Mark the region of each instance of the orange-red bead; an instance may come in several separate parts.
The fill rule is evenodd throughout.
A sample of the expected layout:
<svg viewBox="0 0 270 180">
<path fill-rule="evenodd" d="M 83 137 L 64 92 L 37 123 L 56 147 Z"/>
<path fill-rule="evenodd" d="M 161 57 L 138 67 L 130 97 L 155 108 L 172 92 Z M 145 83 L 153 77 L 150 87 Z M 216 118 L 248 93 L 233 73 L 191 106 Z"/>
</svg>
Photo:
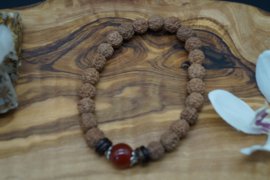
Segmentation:
<svg viewBox="0 0 270 180">
<path fill-rule="evenodd" d="M 132 156 L 132 149 L 129 145 L 122 143 L 120 143 L 113 146 L 110 152 L 110 159 L 111 161 L 116 167 L 121 168 L 125 168 L 129 167 L 130 163 L 130 160 Z"/>
</svg>

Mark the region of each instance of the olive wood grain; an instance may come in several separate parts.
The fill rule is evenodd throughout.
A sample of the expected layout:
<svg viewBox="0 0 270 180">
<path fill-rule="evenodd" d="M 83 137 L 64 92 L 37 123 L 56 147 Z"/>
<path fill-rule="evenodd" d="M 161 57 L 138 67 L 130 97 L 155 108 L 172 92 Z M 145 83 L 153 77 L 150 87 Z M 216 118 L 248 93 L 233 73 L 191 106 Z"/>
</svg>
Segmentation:
<svg viewBox="0 0 270 180">
<path fill-rule="evenodd" d="M 19 9 L 23 19 L 24 27 L 22 55 L 23 61 L 16 89 L 20 107 L 0 116 L 0 169 L 1 179 L 28 179 L 42 180 L 49 179 L 142 179 L 231 179 L 269 179 L 270 153 L 257 152 L 250 156 L 242 155 L 239 150 L 256 144 L 263 145 L 267 139 L 266 135 L 250 135 L 239 132 L 223 121 L 215 111 L 207 98 L 207 94 L 214 89 L 225 89 L 236 95 L 248 103 L 254 110 L 263 106 L 265 99 L 259 91 L 255 81 L 255 65 L 258 55 L 270 47 L 270 14 L 253 7 L 236 3 L 202 0 L 138 0 L 134 1 L 124 0 L 102 0 L 98 1 L 78 0 L 50 0 L 43 3 Z M 83 133 L 79 126 L 79 115 L 76 105 L 79 99 L 76 90 L 82 85 L 81 74 L 100 43 L 104 42 L 108 33 L 117 29 L 121 23 L 130 23 L 138 17 L 148 18 L 155 13 L 165 17 L 178 16 L 184 25 L 190 25 L 203 43 L 203 50 L 206 56 L 206 75 L 203 81 L 206 83 L 205 104 L 199 115 L 198 123 L 192 127 L 186 139 L 182 140 L 179 146 L 175 151 L 166 154 L 162 160 L 150 163 L 146 168 L 138 166 L 125 170 L 117 170 L 103 157 L 99 157 L 93 150 L 87 147 Z M 178 41 L 175 34 L 169 34 L 163 30 L 157 33 L 149 31 L 143 35 L 136 35 L 132 40 L 124 42 L 122 47 L 116 50 L 112 58 L 106 62 L 106 66 L 97 85 L 96 106 L 95 113 L 98 119 L 99 126 L 114 143 L 123 142 L 127 143 L 134 149 L 142 145 L 146 146 L 151 140 L 157 140 L 173 121 L 179 119 L 180 113 L 184 107 L 187 94 L 186 86 L 188 82 L 187 69 L 189 65 L 183 43 Z M 8 9 L 4 12 L 11 12 L 15 9 Z"/>
</svg>

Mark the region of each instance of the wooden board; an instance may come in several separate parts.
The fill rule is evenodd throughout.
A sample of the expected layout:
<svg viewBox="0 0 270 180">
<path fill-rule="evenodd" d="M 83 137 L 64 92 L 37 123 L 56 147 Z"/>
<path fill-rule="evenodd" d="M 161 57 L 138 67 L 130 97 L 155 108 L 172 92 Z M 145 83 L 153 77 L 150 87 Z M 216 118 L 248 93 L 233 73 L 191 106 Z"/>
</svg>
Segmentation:
<svg viewBox="0 0 270 180">
<path fill-rule="evenodd" d="M 214 110 L 207 97 L 208 93 L 215 89 L 224 89 L 233 93 L 248 103 L 254 110 L 263 106 L 265 99 L 258 90 L 255 80 L 255 65 L 258 55 L 270 47 L 270 14 L 253 7 L 236 3 L 201 0 L 182 0 L 178 1 L 168 0 L 138 0 L 134 1 L 122 0 L 115 1 L 109 0 L 96 1 L 78 0 L 50 0 L 43 3 L 18 9 L 22 16 L 24 24 L 23 45 L 22 50 L 23 64 L 20 70 L 20 76 L 16 89 L 20 104 L 18 108 L 4 115 L 0 115 L 0 169 L 1 179 L 33 179 L 37 180 L 58 179 L 194 179 L 270 179 L 270 153 L 257 152 L 250 156 L 241 155 L 239 149 L 257 144 L 264 145 L 267 135 L 249 135 L 237 131 L 222 120 Z M 199 115 L 199 121 L 191 130 L 187 137 L 175 151 L 166 154 L 164 158 L 145 167 L 138 166 L 125 170 L 117 170 L 103 157 L 97 156 L 93 150 L 88 148 L 84 140 L 84 135 L 79 126 L 79 115 L 76 105 L 79 99 L 76 91 L 82 84 L 80 75 L 99 44 L 105 41 L 106 35 L 117 28 L 122 23 L 130 22 L 138 17 L 146 18 L 157 13 L 164 17 L 173 16 L 179 17 L 185 25 L 191 25 L 195 30 L 197 36 L 202 39 L 206 58 L 205 68 L 207 74 L 205 78 L 206 88 L 205 105 Z M 120 49 L 116 50 L 111 60 L 107 61 L 106 66 L 97 85 L 96 110 L 99 126 L 114 143 L 123 142 L 130 144 L 134 148 L 154 140 L 158 140 L 161 133 L 165 131 L 173 121 L 178 119 L 187 95 L 186 85 L 188 81 L 187 72 L 188 63 L 187 54 L 182 43 L 177 40 L 175 35 L 162 31 L 157 33 L 149 32 L 141 36 L 137 35 L 130 41 L 124 43 Z M 15 9 L 3 10 L 8 13 Z"/>
</svg>

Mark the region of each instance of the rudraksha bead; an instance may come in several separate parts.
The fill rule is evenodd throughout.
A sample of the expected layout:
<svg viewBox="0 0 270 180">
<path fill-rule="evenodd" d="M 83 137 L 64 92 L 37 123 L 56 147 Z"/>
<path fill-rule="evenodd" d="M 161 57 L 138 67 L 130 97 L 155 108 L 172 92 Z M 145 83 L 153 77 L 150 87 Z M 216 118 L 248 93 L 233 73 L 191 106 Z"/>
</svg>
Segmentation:
<svg viewBox="0 0 270 180">
<path fill-rule="evenodd" d="M 138 34 L 142 34 L 146 32 L 148 28 L 148 24 L 146 20 L 143 18 L 137 18 L 133 21 L 133 25 L 134 31 Z"/>
<path fill-rule="evenodd" d="M 97 120 L 94 114 L 90 113 L 83 113 L 81 116 L 80 121 L 80 125 L 83 131 L 87 132 L 89 129 L 97 127 L 98 123 L 97 125 Z"/>
<path fill-rule="evenodd" d="M 123 41 L 123 37 L 120 35 L 118 31 L 113 31 L 115 32 L 112 32 L 108 34 L 106 39 L 108 44 L 111 44 L 113 48 L 117 48 L 121 47 Z"/>
<path fill-rule="evenodd" d="M 102 138 L 104 139 L 99 140 L 96 145 L 95 148 L 95 152 L 99 154 L 99 155 L 103 155 L 112 145 L 112 142 L 107 138 Z"/>
<path fill-rule="evenodd" d="M 96 69 L 92 68 L 87 68 L 89 69 L 85 69 L 82 75 L 82 81 L 85 83 L 89 83 L 93 85 L 94 85 L 98 82 L 99 78 L 99 73 Z"/>
<path fill-rule="evenodd" d="M 151 159 L 153 160 L 157 160 L 163 157 L 165 152 L 165 150 L 163 146 L 162 146 L 160 142 L 154 141 L 153 141 L 149 143 L 147 147 L 148 152 Z"/>
<path fill-rule="evenodd" d="M 176 133 L 175 133 L 171 131 L 166 131 L 168 132 L 163 133 L 160 138 L 160 141 L 166 151 L 171 151 L 175 149 L 179 143 L 179 139 Z"/>
<path fill-rule="evenodd" d="M 86 134 L 85 133 L 85 137 L 87 144 L 91 147 L 95 147 L 98 142 L 102 139 L 104 138 L 104 134 L 103 131 L 99 130 L 101 129 L 95 128 L 91 128 L 93 129 L 88 130 Z"/>
<path fill-rule="evenodd" d="M 94 68 L 98 71 L 99 71 L 99 72 L 103 70 L 104 66 L 105 66 L 106 60 L 105 56 L 104 56 L 101 54 L 98 53 L 96 54 L 91 58 L 89 63 L 89 67 Z"/>
<path fill-rule="evenodd" d="M 192 50 L 198 49 L 200 50 L 202 46 L 202 43 L 200 39 L 196 37 L 190 37 L 190 38 L 186 40 L 185 47 L 185 49 L 189 52 L 194 51 Z"/>
<path fill-rule="evenodd" d="M 161 30 L 164 24 L 164 20 L 163 17 L 162 17 L 158 15 L 155 15 L 151 16 L 148 20 L 148 25 L 149 29 L 156 32 L 157 31 Z"/>
<path fill-rule="evenodd" d="M 89 113 L 93 112 L 93 111 L 95 108 L 95 104 L 93 100 L 89 98 L 84 98 L 82 99 L 78 102 L 77 107 L 78 109 L 81 114 L 85 113 Z"/>
<path fill-rule="evenodd" d="M 204 97 L 199 93 L 192 93 L 187 97 L 186 101 L 186 105 L 189 106 L 196 108 L 198 111 L 203 105 L 204 101 Z"/>
<path fill-rule="evenodd" d="M 198 116 L 198 112 L 195 108 L 188 106 L 184 108 L 181 113 L 180 116 L 181 119 L 185 119 L 189 124 L 190 125 L 194 125 L 197 121 Z"/>
<path fill-rule="evenodd" d="M 104 57 L 105 55 L 106 60 L 110 59 L 114 52 L 114 50 L 112 46 L 110 45 L 112 44 L 105 43 L 101 43 L 98 48 L 97 51 L 99 53 L 103 55 Z"/>
<path fill-rule="evenodd" d="M 193 63 L 188 69 L 188 74 L 190 79 L 197 78 L 203 79 L 203 78 L 205 75 L 205 69 L 202 65 Z"/>
<path fill-rule="evenodd" d="M 180 41 L 184 42 L 189 38 L 194 36 L 192 28 L 190 26 L 184 25 L 185 26 L 181 26 L 177 31 L 177 37 Z"/>
<path fill-rule="evenodd" d="M 195 92 L 198 93 L 203 94 L 205 90 L 205 85 L 204 83 L 201 79 L 197 78 L 193 78 L 195 79 L 191 79 L 188 84 L 187 87 L 188 92 L 191 93 Z"/>
<path fill-rule="evenodd" d="M 205 59 L 205 57 L 204 53 L 200 50 L 199 49 L 195 49 L 191 51 L 190 52 L 188 56 L 188 59 L 191 64 L 195 63 L 196 64 L 200 64 L 204 63 Z"/>
<path fill-rule="evenodd" d="M 179 120 L 175 121 L 171 124 L 170 129 L 173 132 L 180 138 L 178 139 L 183 139 L 187 134 L 189 130 L 189 125 L 186 120 Z"/>
<path fill-rule="evenodd" d="M 128 24 L 121 24 L 118 29 L 118 31 L 125 41 L 126 40 L 130 40 L 134 35 L 134 33 L 135 33 L 133 28 L 132 25 Z"/>
<path fill-rule="evenodd" d="M 181 26 L 181 22 L 179 18 L 175 17 L 169 17 L 165 20 L 164 24 L 165 30 L 171 33 L 175 33 Z"/>
<path fill-rule="evenodd" d="M 84 83 L 78 90 L 78 94 L 81 98 L 85 98 L 87 97 L 91 98 L 91 97 L 95 96 L 95 87 L 89 83 Z"/>
<path fill-rule="evenodd" d="M 137 154 L 139 164 L 143 165 L 147 164 L 150 160 L 150 157 L 147 149 L 143 146 L 140 147 L 135 149 L 135 153 Z"/>
</svg>

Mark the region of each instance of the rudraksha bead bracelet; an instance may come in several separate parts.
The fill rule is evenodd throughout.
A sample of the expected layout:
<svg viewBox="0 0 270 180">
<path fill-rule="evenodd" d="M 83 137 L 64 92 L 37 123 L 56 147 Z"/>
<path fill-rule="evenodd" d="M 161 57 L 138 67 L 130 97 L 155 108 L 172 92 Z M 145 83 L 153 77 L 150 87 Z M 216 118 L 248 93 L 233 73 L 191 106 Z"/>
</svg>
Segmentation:
<svg viewBox="0 0 270 180">
<path fill-rule="evenodd" d="M 175 149 L 179 143 L 187 134 L 191 126 L 197 122 L 198 112 L 203 105 L 204 99 L 202 95 L 205 89 L 205 85 L 202 80 L 205 75 L 205 68 L 201 65 L 205 59 L 204 53 L 200 50 L 202 46 L 202 42 L 198 38 L 194 36 L 193 29 L 189 26 L 181 26 L 180 18 L 170 17 L 165 20 L 160 15 L 150 16 L 148 21 L 142 18 L 138 18 L 133 21 L 133 24 L 123 24 L 119 26 L 118 31 L 115 31 L 108 34 L 106 39 L 107 43 L 101 43 L 97 49 L 97 53 L 93 55 L 89 62 L 89 68 L 84 70 L 82 77 L 83 84 L 78 90 L 78 95 L 82 98 L 78 103 L 78 109 L 81 114 L 80 123 L 82 130 L 86 132 L 85 137 L 87 143 L 90 147 L 95 148 L 96 153 L 100 155 L 105 154 L 108 159 L 118 168 L 125 168 L 133 165 L 137 163 L 141 164 L 145 164 L 152 160 L 157 160 L 163 157 L 165 151 L 171 151 Z M 91 98 L 95 96 L 96 90 L 94 86 L 99 81 L 99 74 L 104 68 L 106 61 L 112 57 L 115 48 L 119 48 L 122 44 L 123 40 L 130 40 L 135 34 L 141 34 L 146 33 L 148 29 L 156 32 L 163 28 L 170 33 L 176 33 L 179 40 L 185 43 L 185 48 L 189 53 L 188 59 L 191 65 L 188 69 L 188 73 L 190 80 L 187 86 L 187 90 L 189 94 L 186 100 L 186 106 L 181 112 L 179 120 L 173 122 L 168 130 L 162 134 L 159 141 L 153 141 L 148 144 L 147 147 L 142 146 L 137 148 L 134 150 L 127 144 L 121 143 L 114 145 L 104 134 L 101 130 L 97 128 L 98 125 L 97 120 L 93 112 L 95 108 L 95 103 Z"/>
</svg>

